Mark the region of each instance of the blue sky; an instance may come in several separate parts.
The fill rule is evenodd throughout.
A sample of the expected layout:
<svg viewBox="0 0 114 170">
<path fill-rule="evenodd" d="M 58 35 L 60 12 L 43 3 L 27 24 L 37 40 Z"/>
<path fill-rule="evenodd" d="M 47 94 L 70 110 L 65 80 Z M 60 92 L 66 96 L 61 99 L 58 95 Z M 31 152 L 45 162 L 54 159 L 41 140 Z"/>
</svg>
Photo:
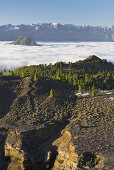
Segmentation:
<svg viewBox="0 0 114 170">
<path fill-rule="evenodd" d="M 84 24 L 89 25 L 96 25 L 107 26 L 114 25 L 114 0 L 0 0 L 0 25 L 7 24 L 15 24 L 13 25 L 20 24 L 43 23 L 58 22 L 63 24 L 67 24 L 84 25 Z"/>
</svg>

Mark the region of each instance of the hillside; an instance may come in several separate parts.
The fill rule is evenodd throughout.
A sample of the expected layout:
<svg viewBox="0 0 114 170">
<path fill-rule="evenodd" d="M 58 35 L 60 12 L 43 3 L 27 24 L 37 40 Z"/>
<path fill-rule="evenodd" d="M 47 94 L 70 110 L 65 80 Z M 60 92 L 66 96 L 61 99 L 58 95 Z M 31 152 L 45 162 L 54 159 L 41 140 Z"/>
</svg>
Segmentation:
<svg viewBox="0 0 114 170">
<path fill-rule="evenodd" d="M 105 71 L 112 72 L 114 71 L 114 66 L 111 62 L 107 62 L 107 60 L 103 59 L 101 59 L 98 57 L 94 55 L 92 55 L 86 58 L 86 59 L 72 64 L 74 69 L 77 70 L 79 70 L 83 68 L 84 69 L 84 73 L 96 74 L 97 73 L 100 71 L 101 72 Z"/>
<path fill-rule="evenodd" d="M 82 89 L 92 89 L 93 84 L 94 85 L 96 89 L 101 89 L 105 90 L 109 89 L 110 90 L 114 88 L 114 66 L 111 62 L 107 62 L 105 59 L 101 60 L 101 59 L 93 55 L 88 58 L 87 59 L 78 61 L 74 63 L 68 63 L 58 62 L 52 65 L 53 64 L 45 65 L 42 64 L 38 65 L 28 66 L 18 68 L 13 71 L 14 74 L 19 76 L 22 77 L 33 77 L 36 79 L 38 79 L 40 77 L 48 77 L 54 79 L 60 80 L 63 82 L 70 83 L 76 86 L 77 89 L 81 86 Z"/>
<path fill-rule="evenodd" d="M 88 26 L 90 25 L 77 26 L 70 24 L 63 24 L 65 25 L 58 23 L 42 23 L 44 24 L 39 24 L 23 25 L 25 24 L 17 25 L 10 25 L 12 24 L 5 25 L 1 25 L 0 28 L 0 41 L 14 41 L 20 36 L 24 36 L 26 35 L 30 37 L 36 41 L 102 41 L 100 42 L 109 41 L 114 41 L 114 26 L 106 27 L 108 26 L 101 27 L 103 26 Z"/>
<path fill-rule="evenodd" d="M 66 83 L 63 83 L 58 80 L 54 80 L 47 78 L 41 78 L 37 81 L 34 81 L 33 78 L 28 77 L 23 79 L 13 76 L 12 76 L 10 80 L 8 77 L 2 76 L 4 77 L 0 77 L 0 92 L 1 108 L 2 108 L 0 117 L 2 118 L 1 121 L 5 121 L 7 123 L 12 123 L 10 124 L 17 122 L 17 124 L 26 124 L 31 125 L 44 123 L 48 121 L 52 122 L 56 120 L 61 120 L 62 118 L 71 116 L 71 112 L 76 99 L 77 98 L 72 95 L 73 87 L 73 86 Z M 50 97 L 50 90 L 53 89 L 54 97 Z M 7 115 L 4 117 L 5 113 Z M 9 100 L 6 99 L 9 98 Z"/>
<path fill-rule="evenodd" d="M 113 116 L 112 118 L 114 102 L 114 65 L 93 55 L 84 60 L 73 63 L 66 63 L 60 62 L 48 65 L 40 65 L 17 68 L 16 70 L 9 70 L 8 74 L 4 75 L 1 71 L 0 80 L 0 170 L 16 170 L 20 169 L 25 170 L 71 170 L 96 169 L 94 170 L 103 169 L 108 169 L 113 170 L 113 148 L 112 150 L 113 142 Z"/>
<path fill-rule="evenodd" d="M 38 46 L 38 44 L 29 37 L 25 36 L 22 36 L 20 37 L 15 41 L 12 43 L 10 43 L 16 45 L 20 45 L 33 46 Z"/>
<path fill-rule="evenodd" d="M 31 75 L 33 70 L 37 70 L 38 66 L 39 67 L 43 68 L 43 66 L 45 70 L 49 68 L 51 66 L 53 71 L 57 71 L 59 69 L 66 73 L 69 72 L 69 68 L 70 69 L 72 73 L 86 74 L 88 73 L 93 74 L 97 74 L 99 72 L 104 72 L 102 71 L 106 72 L 104 71 L 113 72 L 114 70 L 114 66 L 111 62 L 107 62 L 107 60 L 103 59 L 103 60 L 98 57 L 94 55 L 92 55 L 86 58 L 87 59 L 77 61 L 74 63 L 69 62 L 69 64 L 61 62 L 58 62 L 52 65 L 53 64 L 48 65 L 44 64 L 46 65 L 41 64 L 39 65 L 35 65 L 34 64 L 33 69 L 32 71 L 32 66 L 28 66 L 17 68 L 17 69 L 13 71 L 15 72 L 19 72 L 17 71 L 21 72 L 27 69 L 32 72 L 31 73 Z"/>
<path fill-rule="evenodd" d="M 92 55 L 88 57 L 84 60 L 87 61 L 91 62 L 98 61 L 102 61 L 100 58 L 94 55 Z"/>
<path fill-rule="evenodd" d="M 112 118 L 113 108 L 114 100 L 113 102 L 114 95 L 112 91 L 96 91 L 96 96 L 92 98 L 90 90 L 88 96 L 76 96 L 76 87 L 71 84 L 66 83 L 59 80 L 54 80 L 50 78 L 39 78 L 37 81 L 30 77 L 21 78 L 17 76 L 0 76 L 0 147 L 0 169 L 9 169 L 13 170 L 22 169 L 42 170 L 46 169 L 63 170 L 83 169 L 85 168 L 89 170 L 93 168 L 98 169 L 113 169 L 113 153 L 112 148 L 113 138 L 112 131 L 113 133 Z M 53 89 L 53 97 L 50 96 L 50 90 Z"/>
</svg>

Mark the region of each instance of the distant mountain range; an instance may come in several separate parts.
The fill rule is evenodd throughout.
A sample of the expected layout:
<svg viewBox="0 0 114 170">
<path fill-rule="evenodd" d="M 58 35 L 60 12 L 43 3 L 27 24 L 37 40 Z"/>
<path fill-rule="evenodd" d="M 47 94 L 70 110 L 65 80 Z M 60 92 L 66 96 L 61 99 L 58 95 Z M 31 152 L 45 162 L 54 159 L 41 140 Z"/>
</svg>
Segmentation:
<svg viewBox="0 0 114 170">
<path fill-rule="evenodd" d="M 0 41 L 12 41 L 16 40 L 19 36 L 28 36 L 32 38 L 33 40 L 38 41 L 102 41 L 114 41 L 114 26 L 109 27 L 95 26 L 84 25 L 82 26 L 77 26 L 70 24 L 65 24 L 63 25 L 59 23 L 42 23 L 44 24 L 40 24 L 22 25 L 10 25 L 12 24 L 5 25 L 1 25 L 0 28 Z"/>
</svg>

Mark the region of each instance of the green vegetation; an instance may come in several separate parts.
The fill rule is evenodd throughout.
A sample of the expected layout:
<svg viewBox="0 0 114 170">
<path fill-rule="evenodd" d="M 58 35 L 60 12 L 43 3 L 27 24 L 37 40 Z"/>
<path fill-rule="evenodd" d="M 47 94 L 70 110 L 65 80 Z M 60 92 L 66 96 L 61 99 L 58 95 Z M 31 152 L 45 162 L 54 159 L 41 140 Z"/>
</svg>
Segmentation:
<svg viewBox="0 0 114 170">
<path fill-rule="evenodd" d="M 79 89 L 80 93 L 83 89 L 92 89 L 93 85 L 95 86 L 95 89 L 113 89 L 114 85 L 114 65 L 111 63 L 109 63 L 105 60 L 93 60 L 95 61 L 89 60 L 82 60 L 84 61 L 79 61 L 75 63 L 71 63 L 67 64 L 62 62 L 58 62 L 53 65 L 52 64 L 46 65 L 41 64 L 37 66 L 34 65 L 32 66 L 17 68 L 18 69 L 14 70 L 14 74 L 15 74 L 19 73 L 21 77 L 34 77 L 34 80 L 36 80 L 40 77 L 46 77 L 54 79 L 61 80 L 62 82 L 66 82 L 74 85 L 78 91 Z"/>
<path fill-rule="evenodd" d="M 52 88 L 50 91 L 50 97 L 54 97 L 54 94 Z"/>
<path fill-rule="evenodd" d="M 91 93 L 91 94 L 94 98 L 95 95 L 95 93 L 94 89 Z"/>
<path fill-rule="evenodd" d="M 14 74 L 13 71 L 10 71 L 9 74 L 11 76 L 15 75 Z"/>
<path fill-rule="evenodd" d="M 3 75 L 3 73 L 0 69 L 0 75 Z"/>
<path fill-rule="evenodd" d="M 34 75 L 34 80 L 38 80 L 38 73 L 36 71 Z"/>
<path fill-rule="evenodd" d="M 95 95 L 95 86 L 93 84 L 92 89 L 91 95 L 94 97 Z"/>
<path fill-rule="evenodd" d="M 34 80 L 36 80 L 41 77 L 49 78 L 59 80 L 63 81 L 61 82 L 66 82 L 70 84 L 73 84 L 79 92 L 83 91 L 83 89 L 90 90 L 91 88 L 92 90 L 93 84 L 95 89 L 112 90 L 114 87 L 114 65 L 111 63 L 109 63 L 105 60 L 98 59 L 98 57 L 93 56 L 93 61 L 91 55 L 89 58 L 85 60 L 67 64 L 62 62 L 58 62 L 53 65 L 51 64 L 47 65 L 45 64 L 36 65 L 21 67 L 16 69 L 12 72 L 11 70 L 8 74 L 9 75 L 16 75 L 22 77 L 34 77 Z"/>
<path fill-rule="evenodd" d="M 82 88 L 80 84 L 78 87 L 79 87 L 78 91 L 81 92 L 82 92 Z"/>
</svg>

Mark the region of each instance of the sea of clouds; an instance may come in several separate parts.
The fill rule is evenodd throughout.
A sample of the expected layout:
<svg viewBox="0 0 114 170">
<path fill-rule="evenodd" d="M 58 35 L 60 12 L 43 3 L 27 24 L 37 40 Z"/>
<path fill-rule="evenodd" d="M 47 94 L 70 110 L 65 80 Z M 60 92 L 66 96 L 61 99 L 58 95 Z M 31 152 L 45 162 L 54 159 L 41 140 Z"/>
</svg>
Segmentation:
<svg viewBox="0 0 114 170">
<path fill-rule="evenodd" d="M 57 43 L 49 42 L 36 42 L 42 46 L 25 46 L 9 44 L 11 42 L 5 42 L 1 41 L 0 44 L 0 69 L 6 68 L 7 69 L 13 69 L 17 67 L 24 66 L 34 65 L 43 64 L 55 63 L 59 61 L 68 62 L 74 62 L 80 60 L 82 60 L 93 54 L 101 58 L 102 59 L 107 59 L 107 61 L 112 61 L 110 62 L 114 63 L 114 44 L 111 42 L 64 42 Z"/>
</svg>

